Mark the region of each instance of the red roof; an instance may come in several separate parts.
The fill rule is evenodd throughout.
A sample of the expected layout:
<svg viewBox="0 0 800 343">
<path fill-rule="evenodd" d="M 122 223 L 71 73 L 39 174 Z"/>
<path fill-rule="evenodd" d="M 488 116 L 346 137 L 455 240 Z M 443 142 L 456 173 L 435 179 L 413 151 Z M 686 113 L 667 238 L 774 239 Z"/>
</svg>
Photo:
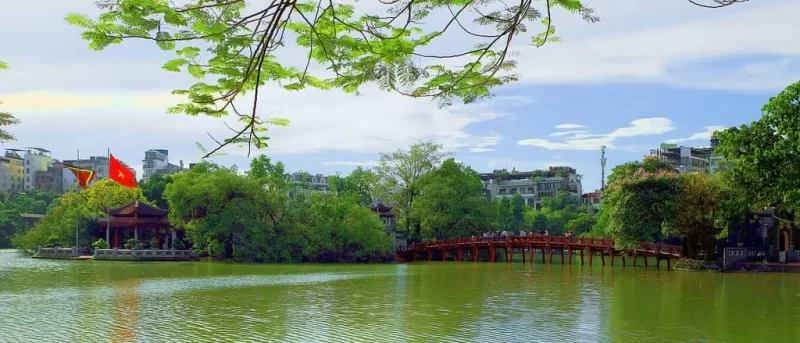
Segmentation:
<svg viewBox="0 0 800 343">
<path fill-rule="evenodd" d="M 600 192 L 590 192 L 592 193 L 587 193 L 582 195 L 581 197 L 584 198 L 589 198 L 602 197 L 602 193 Z"/>
<path fill-rule="evenodd" d="M 395 214 L 394 210 L 393 212 L 393 207 L 389 206 L 386 206 L 382 204 L 377 204 L 379 205 L 373 205 L 369 207 L 372 211 L 378 212 L 380 216 L 385 217 L 393 217 Z"/>
<path fill-rule="evenodd" d="M 110 226 L 108 223 L 108 218 L 101 218 L 96 221 L 98 227 L 102 228 L 109 227 L 113 228 L 132 229 L 137 228 L 144 229 L 173 228 L 166 218 L 153 218 L 141 217 L 137 218 L 129 217 L 111 217 Z"/>
<path fill-rule="evenodd" d="M 127 217 L 150 218 L 166 218 L 169 212 L 169 211 L 145 204 L 145 203 L 137 201 L 115 208 L 108 209 L 108 214 L 112 217 Z"/>
</svg>

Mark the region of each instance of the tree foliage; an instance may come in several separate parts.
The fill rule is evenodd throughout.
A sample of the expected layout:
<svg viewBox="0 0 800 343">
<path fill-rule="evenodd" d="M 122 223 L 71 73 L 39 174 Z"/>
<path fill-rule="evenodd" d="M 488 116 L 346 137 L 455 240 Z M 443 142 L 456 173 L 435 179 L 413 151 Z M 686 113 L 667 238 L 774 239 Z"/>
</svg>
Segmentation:
<svg viewBox="0 0 800 343">
<path fill-rule="evenodd" d="M 140 187 L 143 194 L 148 201 L 158 207 L 164 209 L 168 209 L 168 203 L 164 196 L 167 185 L 173 181 L 172 175 L 165 175 L 157 174 L 152 176 L 145 182 L 140 182 Z"/>
<path fill-rule="evenodd" d="M 173 225 L 186 229 L 187 235 L 197 248 L 206 248 L 214 256 L 231 258 L 238 261 L 265 262 L 336 262 L 363 262 L 384 259 L 393 252 L 394 242 L 375 213 L 359 205 L 359 197 L 349 194 L 296 192 L 292 194 L 282 163 L 274 163 L 264 155 L 252 159 L 250 169 L 246 175 L 241 175 L 234 170 L 209 164 L 204 164 L 189 171 L 175 175 L 173 183 L 167 186 L 165 194 L 170 206 L 170 220 Z"/>
<path fill-rule="evenodd" d="M 15 136 L 5 129 L 3 128 L 12 125 L 19 124 L 20 121 L 11 114 L 11 113 L 0 111 L 0 143 L 15 140 Z M 0 60 L 0 70 L 8 69 L 8 64 Z M 0 105 L 2 105 L 1 101 Z"/>
<path fill-rule="evenodd" d="M 55 245 L 74 246 L 76 224 L 79 228 L 79 245 L 84 246 L 89 246 L 93 243 L 89 241 L 91 231 L 96 226 L 94 222 L 96 218 L 105 216 L 104 212 L 109 207 L 118 207 L 137 200 L 146 201 L 140 190 L 123 187 L 117 183 L 107 179 L 103 179 L 96 182 L 88 189 L 71 191 L 59 196 L 47 209 L 45 215 L 33 229 L 12 236 L 12 244 L 19 249 L 34 249 L 40 246 L 50 246 Z"/>
<path fill-rule="evenodd" d="M 321 89 L 338 89 L 355 94 L 364 84 L 375 84 L 382 89 L 414 97 L 430 97 L 447 106 L 454 98 L 469 103 L 491 95 L 491 88 L 517 80 L 510 72 L 517 65 L 512 59 L 511 44 L 527 36 L 536 47 L 558 40 L 551 14 L 557 8 L 582 16 L 586 21 L 595 22 L 599 19 L 578 0 L 547 0 L 537 8 L 532 0 L 524 0 L 510 6 L 499 0 L 478 1 L 464 0 L 359 2 L 275 0 L 266 2 L 243 0 L 192 0 L 178 4 L 161 0 L 103 0 L 99 4 L 103 12 L 95 18 L 73 13 L 66 16 L 66 21 L 85 30 L 82 35 L 94 51 L 135 38 L 152 41 L 161 49 L 175 52 L 175 58 L 165 63 L 163 69 L 176 72 L 185 71 L 199 80 L 192 86 L 172 92 L 187 97 L 188 102 L 172 107 L 170 112 L 219 117 L 234 112 L 245 126 L 232 137 L 219 142 L 220 147 L 228 143 L 247 143 L 258 148 L 266 147 L 265 124 L 287 125 L 285 120 L 259 118 L 257 108 L 260 86 L 268 82 L 280 83 L 286 90 L 299 90 L 309 87 Z M 281 48 L 294 48 L 305 52 L 305 60 L 294 65 L 278 59 Z M 433 53 L 439 45 L 455 38 L 475 44 L 462 50 Z M 247 92 L 254 94 L 250 110 L 240 112 L 234 102 Z M 543 25 L 539 33 L 529 34 L 531 24 Z M 445 16 L 445 21 L 425 25 L 426 20 Z"/>
<path fill-rule="evenodd" d="M 445 161 L 438 167 L 424 175 L 420 179 L 420 197 L 411 205 L 415 217 L 420 224 L 422 239 L 427 240 L 433 238 L 468 237 L 486 230 L 491 224 L 490 204 L 483 191 L 483 185 L 477 173 L 469 167 L 457 162 L 452 158 Z"/>
<path fill-rule="evenodd" d="M 12 247 L 11 238 L 15 234 L 20 233 L 27 229 L 26 224 L 21 214 L 44 214 L 50 204 L 56 199 L 57 194 L 49 192 L 29 191 L 25 193 L 0 193 L 0 249 Z"/>
<path fill-rule="evenodd" d="M 413 203 L 420 194 L 422 184 L 418 181 L 422 176 L 434 169 L 449 153 L 444 151 L 442 145 L 429 141 L 423 141 L 412 145 L 408 150 L 400 149 L 392 153 L 381 154 L 378 165 L 375 169 L 379 181 L 376 190 L 379 199 L 383 202 L 392 203 L 403 216 L 405 230 L 412 240 L 418 240 L 420 236 L 420 224 L 412 214 Z"/>
<path fill-rule="evenodd" d="M 717 133 L 720 142 L 716 151 L 734 165 L 728 172 L 730 181 L 742 189 L 747 189 L 752 202 L 764 206 L 772 206 L 792 215 L 800 209 L 800 157 L 797 152 L 800 148 L 800 123 L 797 119 L 800 115 L 800 81 L 791 85 L 770 100 L 762 109 L 763 115 L 760 119 L 749 124 L 731 128 Z"/>
<path fill-rule="evenodd" d="M 624 249 L 636 248 L 640 241 L 650 242 L 662 237 L 662 230 L 664 226 L 674 215 L 675 207 L 675 201 L 679 191 L 678 175 L 671 166 L 653 157 L 649 157 L 640 162 L 632 162 L 615 167 L 609 177 L 609 185 L 604 194 L 601 211 L 608 211 L 606 234 L 614 238 L 617 248 Z"/>
</svg>

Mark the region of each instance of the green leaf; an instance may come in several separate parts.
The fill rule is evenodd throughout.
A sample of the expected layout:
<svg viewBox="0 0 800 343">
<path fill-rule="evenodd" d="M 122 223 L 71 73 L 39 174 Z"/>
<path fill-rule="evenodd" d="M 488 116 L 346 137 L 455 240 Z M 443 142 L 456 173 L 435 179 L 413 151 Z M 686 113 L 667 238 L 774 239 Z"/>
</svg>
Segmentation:
<svg viewBox="0 0 800 343">
<path fill-rule="evenodd" d="M 0 61 L 0 69 L 9 69 L 9 65 L 6 63 L 2 61 Z"/>
<path fill-rule="evenodd" d="M 169 61 L 162 66 L 162 68 L 168 71 L 176 72 L 180 72 L 181 71 L 180 67 L 181 67 L 188 64 L 188 60 L 181 58 L 177 59 L 174 59 Z"/>
<path fill-rule="evenodd" d="M 283 86 L 283 88 L 292 91 L 301 90 L 305 88 L 305 86 L 301 83 L 293 83 Z"/>
<path fill-rule="evenodd" d="M 205 72 L 203 68 L 199 66 L 195 65 L 189 65 L 187 69 L 188 69 L 189 74 L 196 78 L 201 78 L 205 77 Z"/>
</svg>

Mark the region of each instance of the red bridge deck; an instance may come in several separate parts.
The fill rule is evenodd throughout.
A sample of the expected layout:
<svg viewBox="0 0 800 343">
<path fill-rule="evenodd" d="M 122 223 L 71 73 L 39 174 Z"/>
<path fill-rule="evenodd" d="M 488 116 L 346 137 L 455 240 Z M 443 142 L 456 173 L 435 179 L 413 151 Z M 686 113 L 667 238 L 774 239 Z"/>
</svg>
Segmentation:
<svg viewBox="0 0 800 343">
<path fill-rule="evenodd" d="M 589 264 L 592 264 L 592 258 L 595 254 L 599 254 L 602 260 L 602 264 L 605 265 L 605 255 L 614 256 L 621 253 L 632 255 L 635 265 L 637 257 L 644 257 L 647 267 L 647 257 L 655 257 L 658 265 L 662 259 L 666 259 L 669 269 L 670 259 L 677 259 L 682 257 L 682 248 L 679 246 L 648 243 L 639 243 L 638 249 L 621 251 L 614 248 L 614 239 L 585 238 L 558 236 L 507 236 L 503 237 L 474 237 L 440 240 L 412 244 L 408 246 L 398 248 L 397 253 L 398 261 L 417 260 L 419 255 L 426 254 L 427 259 L 431 260 L 434 252 L 441 255 L 442 261 L 447 261 L 448 253 L 453 252 L 456 261 L 464 261 L 465 252 L 470 255 L 468 260 L 478 262 L 481 250 L 487 250 L 488 261 L 493 262 L 497 260 L 496 249 L 502 249 L 506 255 L 504 260 L 509 263 L 515 249 L 521 250 L 522 256 L 522 262 L 526 263 L 526 252 L 530 253 L 528 263 L 533 263 L 534 253 L 537 249 L 541 251 L 542 263 L 545 263 L 545 254 L 549 251 L 549 263 L 552 263 L 554 250 L 559 250 L 561 257 L 561 263 L 564 264 L 564 250 L 568 251 L 569 263 L 572 263 L 573 251 L 580 250 L 580 259 L 582 265 L 584 260 L 584 251 L 589 252 Z M 624 266 L 625 260 L 624 255 L 622 261 Z M 614 265 L 613 257 L 610 264 Z"/>
</svg>

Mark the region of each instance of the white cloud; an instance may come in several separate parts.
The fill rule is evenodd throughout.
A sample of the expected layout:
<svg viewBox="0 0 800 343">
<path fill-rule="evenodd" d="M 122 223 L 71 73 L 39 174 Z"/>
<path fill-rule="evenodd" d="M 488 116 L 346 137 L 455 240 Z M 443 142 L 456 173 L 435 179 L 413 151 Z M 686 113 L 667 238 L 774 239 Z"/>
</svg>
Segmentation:
<svg viewBox="0 0 800 343">
<path fill-rule="evenodd" d="M 694 141 L 706 141 L 710 140 L 712 134 L 716 131 L 721 131 L 729 127 L 723 126 L 705 126 L 704 131 L 700 132 L 696 132 L 687 137 L 671 139 L 664 141 L 667 143 L 680 143 Z"/>
<path fill-rule="evenodd" d="M 587 126 L 576 124 L 567 123 L 565 124 L 560 124 L 555 126 L 556 129 L 579 129 L 584 128 Z"/>
<path fill-rule="evenodd" d="M 494 133 L 493 135 L 481 137 L 480 140 L 473 144 L 468 150 L 471 152 L 475 153 L 490 152 L 495 150 L 494 146 L 498 145 L 502 137 Z"/>
<path fill-rule="evenodd" d="M 581 38 L 559 35 L 564 39 L 563 43 L 547 45 L 540 49 L 520 48 L 523 53 L 518 59 L 520 82 L 539 83 L 564 83 L 613 81 L 636 82 L 658 82 L 688 87 L 710 88 L 771 90 L 785 86 L 785 80 L 797 80 L 800 76 L 796 63 L 772 64 L 783 73 L 753 73 L 751 77 L 727 77 L 720 81 L 719 73 L 709 72 L 706 63 L 715 63 L 724 58 L 753 56 L 770 59 L 774 56 L 784 59 L 791 56 L 800 58 L 800 45 L 784 43 L 800 41 L 800 30 L 796 30 L 796 19 L 800 9 L 800 2 L 794 0 L 751 2 L 722 10 L 708 11 L 689 5 L 660 14 L 646 12 L 662 7 L 661 3 L 638 7 L 634 11 L 630 5 L 614 4 L 609 1 L 594 1 L 588 4 L 596 9 L 603 21 L 590 27 L 598 27 L 599 34 L 591 34 Z M 742 66 L 725 66 L 725 73 L 743 76 L 753 69 L 749 61 Z M 617 30 L 603 30 L 604 24 L 615 19 L 626 21 L 630 18 L 637 22 L 626 25 L 616 22 Z M 759 23 L 747 30 L 742 30 L 742 23 Z M 649 19 L 666 24 L 649 24 L 640 22 Z M 699 15 L 695 12 L 703 13 L 701 17 L 689 20 L 684 18 Z M 775 76 L 781 76 L 778 81 L 773 80 Z M 666 3 L 663 7 L 674 6 Z"/>
<path fill-rule="evenodd" d="M 270 96 L 259 103 L 261 116 L 286 117 L 292 123 L 286 128 L 272 128 L 268 134 L 270 138 L 268 151 L 273 154 L 299 154 L 335 151 L 357 153 L 387 152 L 406 147 L 419 140 L 432 139 L 442 144 L 447 150 L 468 149 L 491 149 L 502 139 L 498 134 L 474 135 L 466 131 L 469 126 L 495 119 L 506 115 L 495 110 L 494 100 L 468 105 L 457 105 L 442 109 L 434 102 L 411 98 L 367 88 L 358 97 L 335 91 L 306 90 L 302 92 L 288 92 L 270 85 L 261 91 Z M 63 93 L 48 91 L 0 95 L 5 103 L 2 108 L 13 111 L 23 122 L 14 130 L 20 141 L 39 140 L 51 133 L 54 138 L 58 132 L 69 132 L 73 135 L 101 137 L 106 133 L 92 127 L 115 128 L 109 138 L 119 142 L 140 141 L 142 131 L 148 136 L 159 135 L 163 138 L 210 142 L 205 133 L 210 133 L 219 139 L 232 135 L 223 122 L 237 128 L 241 125 L 233 118 L 193 117 L 163 114 L 167 107 L 179 101 L 166 90 L 156 90 L 152 92 Z M 225 150 L 232 154 L 242 155 L 246 150 L 235 147 Z M 43 140 L 40 145 L 54 145 Z M 517 97 L 515 101 L 523 101 L 524 97 Z"/>
<path fill-rule="evenodd" d="M 377 161 L 371 160 L 373 161 L 365 161 L 361 162 L 353 161 L 342 161 L 322 162 L 321 165 L 335 166 L 366 167 L 373 167 L 378 165 L 378 161 Z"/>
<path fill-rule="evenodd" d="M 571 131 L 565 131 L 555 132 L 549 135 L 554 137 L 561 136 L 572 135 L 579 134 L 583 134 L 588 133 L 588 131 L 579 130 L 575 130 Z"/>
<path fill-rule="evenodd" d="M 660 135 L 675 129 L 670 118 L 657 117 L 655 118 L 647 118 L 637 119 L 630 122 L 629 126 L 619 128 L 609 133 L 601 134 L 588 134 L 578 133 L 568 136 L 564 141 L 558 142 L 535 138 L 525 139 L 517 141 L 519 145 L 535 146 L 551 150 L 597 150 L 603 145 L 610 149 L 620 148 L 615 143 L 618 139 L 631 137 Z"/>
</svg>

